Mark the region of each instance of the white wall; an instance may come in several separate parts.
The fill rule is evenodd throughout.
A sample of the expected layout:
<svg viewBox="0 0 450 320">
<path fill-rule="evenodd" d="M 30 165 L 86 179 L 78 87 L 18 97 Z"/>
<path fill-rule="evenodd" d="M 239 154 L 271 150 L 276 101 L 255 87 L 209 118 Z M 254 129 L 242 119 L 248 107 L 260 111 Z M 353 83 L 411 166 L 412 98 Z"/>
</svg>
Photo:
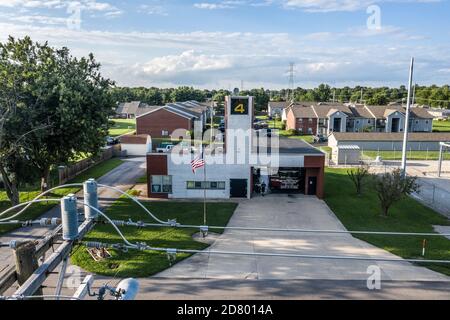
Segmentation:
<svg viewBox="0 0 450 320">
<path fill-rule="evenodd" d="M 230 198 L 230 179 L 247 179 L 248 189 L 248 197 L 250 197 L 251 183 L 251 167 L 248 165 L 235 165 L 213 164 L 212 157 L 207 156 L 205 159 L 207 163 L 206 168 L 206 181 L 225 181 L 225 190 L 207 190 L 207 198 L 218 199 L 226 199 Z M 169 198 L 203 198 L 204 194 L 204 190 L 187 190 L 187 181 L 204 181 L 205 177 L 203 168 L 197 170 L 195 174 L 192 171 L 191 165 L 190 164 L 191 158 L 188 154 L 183 164 L 179 164 L 172 162 L 170 156 L 168 160 L 168 175 L 172 175 L 172 194 L 169 195 Z"/>
<path fill-rule="evenodd" d="M 128 156 L 145 156 L 147 153 L 147 148 L 146 144 L 121 144 L 121 146 L 122 150 L 126 150 Z"/>
</svg>

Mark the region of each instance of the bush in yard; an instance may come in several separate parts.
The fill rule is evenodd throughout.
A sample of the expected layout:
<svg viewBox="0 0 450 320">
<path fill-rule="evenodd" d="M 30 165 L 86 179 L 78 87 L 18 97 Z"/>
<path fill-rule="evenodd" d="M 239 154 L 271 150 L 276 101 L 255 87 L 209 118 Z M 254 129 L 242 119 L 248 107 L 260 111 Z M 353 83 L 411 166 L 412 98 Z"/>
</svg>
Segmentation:
<svg viewBox="0 0 450 320">
<path fill-rule="evenodd" d="M 419 186 L 417 183 L 417 178 L 413 177 L 403 177 L 401 169 L 397 169 L 390 173 L 386 173 L 375 177 L 375 190 L 377 191 L 377 195 L 380 201 L 380 205 L 382 210 L 382 215 L 387 217 L 390 208 L 394 203 L 399 201 L 405 196 L 417 191 L 418 191 Z"/>
<path fill-rule="evenodd" d="M 369 176 L 369 166 L 365 165 L 361 165 L 356 169 L 348 170 L 347 173 L 349 177 L 355 186 L 357 195 L 360 196 L 362 195 L 363 187 L 365 183 L 365 181 Z"/>
<path fill-rule="evenodd" d="M 297 131 L 294 129 L 291 129 L 287 130 L 287 135 L 289 136 L 293 136 L 297 135 Z"/>
</svg>

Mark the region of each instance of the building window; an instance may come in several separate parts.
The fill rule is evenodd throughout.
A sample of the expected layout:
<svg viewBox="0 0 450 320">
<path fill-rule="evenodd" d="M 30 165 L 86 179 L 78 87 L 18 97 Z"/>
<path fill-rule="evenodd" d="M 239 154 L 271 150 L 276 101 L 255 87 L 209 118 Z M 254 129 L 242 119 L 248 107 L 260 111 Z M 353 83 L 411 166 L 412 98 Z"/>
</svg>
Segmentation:
<svg viewBox="0 0 450 320">
<path fill-rule="evenodd" d="M 225 190 L 225 182 L 221 181 L 187 181 L 187 189 L 192 190 Z"/>
<path fill-rule="evenodd" d="M 310 118 L 308 119 L 309 123 L 312 123 L 314 121 L 312 120 L 314 119 Z"/>
<path fill-rule="evenodd" d="M 303 128 L 301 127 L 298 129 L 299 133 L 303 133 Z"/>
<path fill-rule="evenodd" d="M 172 176 L 167 176 L 153 175 L 155 176 L 151 176 L 151 187 L 152 193 L 172 193 Z"/>
<path fill-rule="evenodd" d="M 368 120 L 368 124 L 371 124 L 371 120 L 369 118 Z"/>
<path fill-rule="evenodd" d="M 165 136 L 169 136 L 169 132 L 166 130 L 162 130 L 162 134 L 160 135 Z"/>
<path fill-rule="evenodd" d="M 303 121 L 303 119 L 301 118 L 299 118 L 299 122 L 302 123 Z"/>
<path fill-rule="evenodd" d="M 430 121 L 426 120 L 426 124 L 429 124 L 429 122 Z"/>
<path fill-rule="evenodd" d="M 419 124 L 419 121 L 417 120 L 414 122 L 417 124 Z"/>
<path fill-rule="evenodd" d="M 313 133 L 313 129 L 312 128 L 308 128 L 308 134 L 312 134 Z"/>
</svg>

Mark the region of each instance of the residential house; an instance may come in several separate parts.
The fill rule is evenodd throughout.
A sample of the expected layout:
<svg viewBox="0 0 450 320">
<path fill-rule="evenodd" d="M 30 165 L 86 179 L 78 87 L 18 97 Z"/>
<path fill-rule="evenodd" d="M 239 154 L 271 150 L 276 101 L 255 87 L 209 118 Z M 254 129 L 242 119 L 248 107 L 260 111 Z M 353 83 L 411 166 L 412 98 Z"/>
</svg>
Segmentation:
<svg viewBox="0 0 450 320">
<path fill-rule="evenodd" d="M 164 106 L 150 107 L 141 110 L 147 110 L 147 112 L 140 114 L 136 117 L 136 135 L 149 135 L 153 138 L 169 138 L 175 130 L 179 129 L 191 132 L 191 133 L 196 129 L 194 125 L 197 121 L 201 123 L 200 129 L 203 130 L 212 113 L 209 107 L 196 101 L 189 101 L 185 102 L 180 102 L 170 103 Z"/>
<path fill-rule="evenodd" d="M 367 106 L 346 104 L 324 103 L 320 103 L 311 105 L 299 104 L 293 105 L 286 109 L 286 129 L 293 129 L 305 134 L 315 134 L 328 135 L 334 132 L 390 132 L 394 133 L 403 131 L 406 117 L 406 108 L 394 105 L 386 106 Z M 410 115 L 410 132 L 432 132 L 432 125 L 433 116 L 428 113 L 426 109 L 418 108 L 412 108 Z M 316 128 L 309 128 L 316 124 Z M 305 127 L 305 123 L 311 125 Z"/>
<path fill-rule="evenodd" d="M 278 115 L 281 118 L 283 114 L 283 111 L 291 105 L 291 102 L 283 101 L 279 102 L 271 101 L 268 104 L 268 115 L 272 117 L 274 117 Z"/>
<path fill-rule="evenodd" d="M 131 119 L 136 117 L 137 115 L 142 114 L 142 111 L 148 107 L 150 107 L 148 105 L 139 101 L 132 101 L 134 102 L 130 102 L 120 103 L 116 110 L 116 115 L 120 117 L 125 118 Z"/>
</svg>

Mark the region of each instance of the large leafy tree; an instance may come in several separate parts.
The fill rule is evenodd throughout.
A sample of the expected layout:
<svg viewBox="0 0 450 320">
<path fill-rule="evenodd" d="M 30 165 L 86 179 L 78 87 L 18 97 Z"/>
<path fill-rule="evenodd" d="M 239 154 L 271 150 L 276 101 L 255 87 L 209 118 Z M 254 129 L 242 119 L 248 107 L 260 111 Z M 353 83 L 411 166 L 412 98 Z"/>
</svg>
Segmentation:
<svg viewBox="0 0 450 320">
<path fill-rule="evenodd" d="M 13 146 L 19 151 L 15 156 L 28 165 L 32 166 L 41 179 L 41 188 L 46 189 L 50 168 L 55 165 L 66 164 L 77 154 L 82 153 L 97 154 L 104 143 L 108 130 L 108 116 L 113 112 L 114 102 L 109 92 L 113 83 L 108 79 L 103 78 L 100 73 L 100 64 L 96 62 L 92 54 L 79 59 L 72 56 L 67 48 L 57 49 L 49 47 L 47 43 L 41 44 L 35 43 L 28 37 L 18 40 L 11 38 L 4 44 L 0 44 L 0 81 L 2 86 L 0 106 L 6 115 L 4 119 L 4 133 L 0 149 L 4 152 Z M 17 170 L 7 167 L 6 157 L 0 160 L 8 176 L 19 176 Z M 20 126 L 13 126 L 19 122 Z"/>
</svg>

